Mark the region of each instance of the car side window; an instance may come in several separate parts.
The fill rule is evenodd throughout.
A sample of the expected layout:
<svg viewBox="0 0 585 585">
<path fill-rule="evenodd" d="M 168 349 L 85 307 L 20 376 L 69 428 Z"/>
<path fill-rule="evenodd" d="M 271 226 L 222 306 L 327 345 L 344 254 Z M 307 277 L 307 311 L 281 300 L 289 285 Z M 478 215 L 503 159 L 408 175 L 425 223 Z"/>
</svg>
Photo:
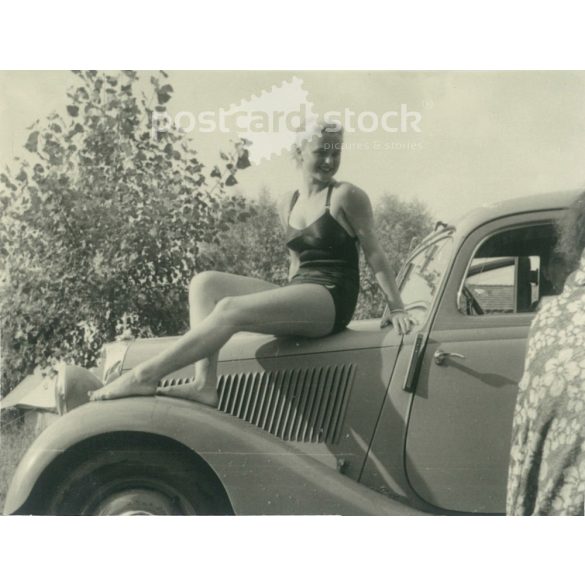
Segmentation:
<svg viewBox="0 0 585 585">
<path fill-rule="evenodd" d="M 497 315 L 535 312 L 547 296 L 559 294 L 566 275 L 565 271 L 558 269 L 561 260 L 553 253 L 556 239 L 553 223 L 510 228 L 493 234 L 483 241 L 477 249 L 469 265 L 458 295 L 458 310 L 466 315 Z"/>
</svg>

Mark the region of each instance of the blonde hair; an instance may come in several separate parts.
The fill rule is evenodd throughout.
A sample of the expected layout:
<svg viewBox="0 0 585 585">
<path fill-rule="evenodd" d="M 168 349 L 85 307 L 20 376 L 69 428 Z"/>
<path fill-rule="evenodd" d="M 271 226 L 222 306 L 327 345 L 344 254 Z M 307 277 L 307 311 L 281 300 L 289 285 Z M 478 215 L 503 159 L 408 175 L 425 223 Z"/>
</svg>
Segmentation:
<svg viewBox="0 0 585 585">
<path fill-rule="evenodd" d="M 321 138 L 325 135 L 336 135 L 343 141 L 344 130 L 342 126 L 339 122 L 329 120 L 325 118 L 311 118 L 313 119 L 303 120 L 299 127 L 295 138 L 295 142 L 292 147 L 291 155 L 297 166 L 301 166 L 302 162 L 302 148 L 316 136 Z"/>
</svg>

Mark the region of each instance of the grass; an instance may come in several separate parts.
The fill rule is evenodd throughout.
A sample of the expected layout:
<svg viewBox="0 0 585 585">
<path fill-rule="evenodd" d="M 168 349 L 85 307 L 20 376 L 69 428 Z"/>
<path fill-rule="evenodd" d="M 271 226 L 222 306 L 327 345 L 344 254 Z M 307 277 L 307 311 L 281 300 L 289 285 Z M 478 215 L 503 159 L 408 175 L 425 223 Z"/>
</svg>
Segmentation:
<svg viewBox="0 0 585 585">
<path fill-rule="evenodd" d="M 0 514 L 3 509 L 7 491 L 11 480 L 18 464 L 25 452 L 36 437 L 37 433 L 34 425 L 32 421 L 25 421 L 23 415 L 11 418 L 0 425 Z"/>
</svg>

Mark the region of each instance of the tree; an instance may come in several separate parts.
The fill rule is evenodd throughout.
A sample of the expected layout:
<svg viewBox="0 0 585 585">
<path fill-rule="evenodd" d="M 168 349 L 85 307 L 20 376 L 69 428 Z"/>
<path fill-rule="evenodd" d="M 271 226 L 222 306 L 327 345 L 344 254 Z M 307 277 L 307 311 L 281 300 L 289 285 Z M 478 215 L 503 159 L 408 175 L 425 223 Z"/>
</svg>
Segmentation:
<svg viewBox="0 0 585 585">
<path fill-rule="evenodd" d="M 409 253 L 418 242 L 433 229 L 433 220 L 428 208 L 422 203 L 416 200 L 407 202 L 401 199 L 396 195 L 385 193 L 377 202 L 374 208 L 374 212 L 376 223 L 376 232 L 382 247 L 389 259 L 396 275 L 404 263 Z M 362 257 L 360 281 L 360 296 L 355 314 L 356 318 L 373 318 L 381 316 L 385 305 L 385 300 L 380 291 L 374 276 L 366 265 Z"/>
<path fill-rule="evenodd" d="M 275 202 L 271 197 L 269 191 L 265 189 L 261 192 L 257 201 L 248 202 L 250 217 L 244 222 L 240 222 L 230 226 L 221 236 L 218 242 L 202 245 L 200 252 L 200 264 L 203 268 L 217 270 L 259 278 L 282 286 L 288 279 L 288 257 L 285 246 L 284 236 Z"/>
<path fill-rule="evenodd" d="M 150 126 L 154 112 L 165 112 L 174 91 L 163 71 L 149 79 L 153 98 L 138 94 L 139 75 L 131 70 L 114 75 L 93 71 L 74 71 L 76 83 L 68 92 L 67 114 L 54 113 L 45 120 L 33 123 L 25 147 L 31 155 L 18 160 L 0 176 L 0 319 L 3 359 L 2 394 L 37 366 L 45 367 L 61 359 L 87 366 L 94 364 L 101 345 L 126 328 L 136 335 L 175 335 L 187 327 L 187 284 L 198 267 L 199 244 L 216 241 L 222 230 L 247 217 L 244 199 L 226 194 L 226 187 L 236 184 L 236 172 L 249 165 L 245 144 L 236 142 L 232 153 L 221 155 L 226 168 L 205 169 L 191 143 L 178 128 L 169 128 L 164 132 Z"/>
</svg>

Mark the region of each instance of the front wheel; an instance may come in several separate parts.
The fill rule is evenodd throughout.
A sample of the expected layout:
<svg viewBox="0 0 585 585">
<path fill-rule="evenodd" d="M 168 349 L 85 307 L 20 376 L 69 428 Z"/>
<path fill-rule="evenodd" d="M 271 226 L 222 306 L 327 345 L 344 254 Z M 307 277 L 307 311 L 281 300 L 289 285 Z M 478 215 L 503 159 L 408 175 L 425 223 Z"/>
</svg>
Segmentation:
<svg viewBox="0 0 585 585">
<path fill-rule="evenodd" d="M 222 513 L 217 507 L 211 484 L 206 480 L 205 471 L 184 453 L 128 447 L 94 453 L 78 465 L 68 471 L 67 477 L 58 482 L 44 512 L 51 515 L 201 515 Z"/>
</svg>

